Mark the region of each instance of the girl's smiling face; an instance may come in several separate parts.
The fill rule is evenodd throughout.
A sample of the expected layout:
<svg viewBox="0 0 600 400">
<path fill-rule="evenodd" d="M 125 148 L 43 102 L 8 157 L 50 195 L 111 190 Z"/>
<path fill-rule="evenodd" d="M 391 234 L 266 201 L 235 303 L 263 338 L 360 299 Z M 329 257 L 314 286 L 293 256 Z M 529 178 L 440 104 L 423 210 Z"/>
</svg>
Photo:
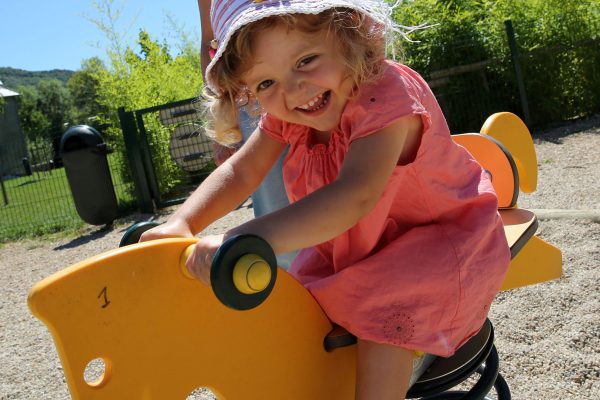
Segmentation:
<svg viewBox="0 0 600 400">
<path fill-rule="evenodd" d="M 342 112 L 351 93 L 353 84 L 348 69 L 341 61 L 342 57 L 334 43 L 334 35 L 328 35 L 325 30 L 312 33 L 305 33 L 298 30 L 290 30 L 284 26 L 278 25 L 261 31 L 257 33 L 253 43 L 252 50 L 254 59 L 252 68 L 243 75 L 242 79 L 268 113 L 284 121 L 308 126 L 319 132 L 332 132 L 339 124 Z"/>
</svg>

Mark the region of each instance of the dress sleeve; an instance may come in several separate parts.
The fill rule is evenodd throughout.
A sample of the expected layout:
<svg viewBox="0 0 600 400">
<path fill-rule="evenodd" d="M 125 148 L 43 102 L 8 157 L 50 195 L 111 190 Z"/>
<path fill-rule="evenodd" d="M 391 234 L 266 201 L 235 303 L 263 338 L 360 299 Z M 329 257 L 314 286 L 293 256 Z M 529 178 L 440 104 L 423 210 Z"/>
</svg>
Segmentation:
<svg viewBox="0 0 600 400">
<path fill-rule="evenodd" d="M 261 117 L 260 121 L 258 125 L 260 129 L 270 137 L 275 140 L 280 142 L 287 143 L 287 141 L 284 137 L 284 122 L 281 120 L 269 114 L 265 113 Z"/>
<path fill-rule="evenodd" d="M 388 63 L 382 77 L 377 81 L 362 88 L 358 94 L 349 101 L 342 115 L 340 126 L 342 133 L 348 137 L 350 142 L 376 132 L 382 129 L 402 117 L 418 113 L 428 119 L 428 113 L 421 100 L 423 91 L 428 90 L 422 86 L 428 84 L 413 71 L 399 64 Z"/>
</svg>

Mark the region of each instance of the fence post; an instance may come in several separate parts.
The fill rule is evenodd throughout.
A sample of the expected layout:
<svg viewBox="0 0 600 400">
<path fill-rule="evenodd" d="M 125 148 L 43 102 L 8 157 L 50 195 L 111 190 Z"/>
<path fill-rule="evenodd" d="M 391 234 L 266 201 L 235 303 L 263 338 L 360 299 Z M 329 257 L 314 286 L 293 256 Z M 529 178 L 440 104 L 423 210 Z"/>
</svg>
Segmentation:
<svg viewBox="0 0 600 400">
<path fill-rule="evenodd" d="M 154 213 L 154 208 L 148 185 L 147 178 L 143 165 L 137 138 L 137 130 L 133 112 L 126 112 L 123 106 L 118 109 L 118 114 L 124 139 L 127 154 L 131 168 L 133 179 L 140 210 L 145 213 Z"/>
<path fill-rule="evenodd" d="M 531 126 L 530 112 L 525 87 L 523 76 L 521 68 L 518 50 L 513 27 L 511 20 L 505 20 L 504 22 L 513 65 L 514 69 L 519 92 L 523 114 L 523 118 L 527 126 Z"/>
<path fill-rule="evenodd" d="M 9 203 L 9 202 L 6 190 L 4 183 L 3 176 L 2 178 L 2 174 L 0 171 L 0 186 L 1 186 L 4 203 L 4 205 L 8 205 Z"/>
</svg>

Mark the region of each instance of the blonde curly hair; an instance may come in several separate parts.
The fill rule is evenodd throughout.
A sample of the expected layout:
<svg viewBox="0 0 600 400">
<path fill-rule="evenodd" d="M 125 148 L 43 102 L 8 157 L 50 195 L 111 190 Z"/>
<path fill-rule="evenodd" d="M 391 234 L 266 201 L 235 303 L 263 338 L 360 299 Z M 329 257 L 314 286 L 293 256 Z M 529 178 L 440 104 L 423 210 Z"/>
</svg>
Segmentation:
<svg viewBox="0 0 600 400">
<path fill-rule="evenodd" d="M 219 143 L 230 146 L 241 141 L 241 136 L 238 123 L 238 108 L 248 103 L 250 94 L 249 90 L 241 79 L 245 72 L 252 68 L 252 38 L 259 32 L 278 26 L 283 26 L 290 30 L 298 30 L 304 33 L 313 33 L 325 30 L 334 35 L 340 47 L 342 59 L 356 88 L 369 81 L 376 79 L 381 72 L 382 62 L 385 58 L 385 43 L 384 28 L 372 19 L 355 10 L 344 8 L 334 8 L 318 14 L 289 14 L 272 16 L 247 25 L 236 32 L 232 38 L 226 51 L 210 72 L 212 80 L 219 89 L 220 93 L 212 93 L 206 86 L 203 93 L 204 102 L 209 114 L 207 130 L 207 134 Z"/>
</svg>

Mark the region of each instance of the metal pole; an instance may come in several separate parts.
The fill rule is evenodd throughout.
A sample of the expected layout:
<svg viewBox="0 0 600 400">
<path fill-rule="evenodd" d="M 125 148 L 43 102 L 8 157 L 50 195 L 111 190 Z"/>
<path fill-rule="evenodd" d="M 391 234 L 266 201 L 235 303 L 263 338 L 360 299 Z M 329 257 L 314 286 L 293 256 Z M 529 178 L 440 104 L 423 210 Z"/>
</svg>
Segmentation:
<svg viewBox="0 0 600 400">
<path fill-rule="evenodd" d="M 7 194 L 3 179 L 2 175 L 0 173 L 0 184 L 2 191 L 4 203 L 4 205 L 8 205 L 8 203 L 9 203 Z"/>
<path fill-rule="evenodd" d="M 139 206 L 141 211 L 145 213 L 154 213 L 154 207 L 148 185 L 148 179 L 142 161 L 140 147 L 137 140 L 137 130 L 133 112 L 126 111 L 122 106 L 118 110 L 119 118 L 123 134 L 126 150 L 130 165 Z"/>
<path fill-rule="evenodd" d="M 521 68 L 519 55 L 513 27 L 511 20 L 504 20 L 511 56 L 519 92 L 523 115 L 526 125 L 531 126 L 530 112 L 527 98 L 523 76 Z"/>
</svg>

